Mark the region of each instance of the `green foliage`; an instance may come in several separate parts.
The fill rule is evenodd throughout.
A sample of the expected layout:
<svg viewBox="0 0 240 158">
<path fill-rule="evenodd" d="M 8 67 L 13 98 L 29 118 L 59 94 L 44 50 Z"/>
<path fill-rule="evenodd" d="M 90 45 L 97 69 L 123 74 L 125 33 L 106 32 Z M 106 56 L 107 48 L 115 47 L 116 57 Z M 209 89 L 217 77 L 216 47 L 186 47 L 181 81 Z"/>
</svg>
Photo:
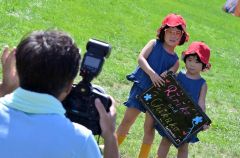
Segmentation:
<svg viewBox="0 0 240 158">
<path fill-rule="evenodd" d="M 190 146 L 189 157 L 194 157 L 198 158 L 207 157 L 233 157 L 240 157 L 240 139 L 238 129 L 240 127 L 239 110 L 240 81 L 239 78 L 240 60 L 239 56 L 240 18 L 233 16 L 222 11 L 221 8 L 225 2 L 224 0 L 199 1 L 193 0 L 150 0 L 152 1 L 142 0 L 123 1 L 115 0 L 97 0 L 91 1 L 77 0 L 0 0 L 0 13 L 1 17 L 0 24 L 0 48 L 7 44 L 12 47 L 17 45 L 23 35 L 37 29 L 46 29 L 57 28 L 69 32 L 74 38 L 84 54 L 85 50 L 85 45 L 89 38 L 94 38 L 109 42 L 112 46 L 112 52 L 110 56 L 106 61 L 102 72 L 100 76 L 94 80 L 94 83 L 101 85 L 115 98 L 119 105 L 118 110 L 117 124 L 119 124 L 124 115 L 125 107 L 121 105 L 127 98 L 131 84 L 124 77 L 132 71 L 133 71 L 137 64 L 137 57 L 139 52 L 148 40 L 155 38 L 157 29 L 160 25 L 162 20 L 168 13 L 173 12 L 181 14 L 187 22 L 187 30 L 190 35 L 190 41 L 177 49 L 178 56 L 193 41 L 204 41 L 211 47 L 211 60 L 212 68 L 210 71 L 203 74 L 208 83 L 207 106 L 207 113 L 213 122 L 211 127 L 208 131 L 199 133 L 201 142 Z M 132 128 L 127 139 L 120 148 L 121 154 L 123 158 L 133 157 L 137 157 L 143 135 L 143 128 L 144 116 L 142 113 Z M 155 157 L 161 137 L 157 133 L 151 152 L 151 157 Z M 176 149 L 172 146 L 169 157 L 174 157 L 176 154 Z M 181 67 L 185 66 L 181 61 Z"/>
</svg>

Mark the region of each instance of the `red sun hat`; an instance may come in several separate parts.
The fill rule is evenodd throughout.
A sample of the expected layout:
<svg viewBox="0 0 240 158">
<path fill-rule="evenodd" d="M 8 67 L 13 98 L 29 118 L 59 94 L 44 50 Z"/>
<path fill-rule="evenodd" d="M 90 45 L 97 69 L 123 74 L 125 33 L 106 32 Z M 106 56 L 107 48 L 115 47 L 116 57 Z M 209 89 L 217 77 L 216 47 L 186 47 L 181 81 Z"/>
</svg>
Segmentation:
<svg viewBox="0 0 240 158">
<path fill-rule="evenodd" d="M 183 59 L 186 55 L 193 54 L 197 54 L 199 57 L 201 61 L 202 62 L 208 66 L 210 66 L 209 60 L 210 58 L 210 49 L 205 43 L 201 42 L 195 42 L 191 43 L 191 44 L 186 51 L 183 52 Z"/>
<path fill-rule="evenodd" d="M 182 16 L 181 15 L 170 13 L 172 14 L 168 14 L 164 19 L 162 22 L 162 23 L 161 27 L 157 30 L 157 34 L 159 35 L 161 31 L 165 26 L 174 27 L 181 25 L 179 26 L 181 26 L 186 37 L 185 41 L 187 42 L 189 38 L 189 36 L 187 32 L 186 31 L 186 23 Z"/>
</svg>

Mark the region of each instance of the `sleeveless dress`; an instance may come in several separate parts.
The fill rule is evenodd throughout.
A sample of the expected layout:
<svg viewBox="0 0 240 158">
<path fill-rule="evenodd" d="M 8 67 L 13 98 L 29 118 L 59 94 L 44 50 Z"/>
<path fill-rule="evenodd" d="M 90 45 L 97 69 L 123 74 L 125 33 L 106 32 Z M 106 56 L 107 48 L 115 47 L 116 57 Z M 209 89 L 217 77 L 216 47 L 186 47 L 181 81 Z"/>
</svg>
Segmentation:
<svg viewBox="0 0 240 158">
<path fill-rule="evenodd" d="M 206 81 L 202 78 L 194 80 L 187 77 L 185 73 L 179 72 L 179 73 L 176 78 L 177 80 L 185 90 L 187 94 L 191 97 L 192 97 L 193 101 L 197 104 L 199 99 L 201 89 L 203 85 Z M 199 141 L 199 138 L 198 140 L 197 135 L 190 137 L 187 142 L 190 143 L 194 143 Z M 155 127 L 158 132 L 161 136 L 166 137 L 166 135 L 160 127 L 161 126 L 157 125 Z"/>
<path fill-rule="evenodd" d="M 125 106 L 138 109 L 142 112 L 146 112 L 146 110 L 142 104 L 138 101 L 137 96 L 147 89 L 152 85 L 152 82 L 149 76 L 142 70 L 140 66 L 139 66 L 129 75 L 127 75 L 127 79 L 130 81 L 134 82 L 129 94 L 128 100 L 124 103 Z M 162 43 L 158 40 L 156 40 L 156 42 L 152 50 L 147 59 L 147 61 L 151 67 L 156 73 L 160 75 L 160 74 L 169 69 L 178 61 L 178 57 L 176 53 L 172 54 L 168 53 L 163 47 L 163 43 Z"/>
</svg>

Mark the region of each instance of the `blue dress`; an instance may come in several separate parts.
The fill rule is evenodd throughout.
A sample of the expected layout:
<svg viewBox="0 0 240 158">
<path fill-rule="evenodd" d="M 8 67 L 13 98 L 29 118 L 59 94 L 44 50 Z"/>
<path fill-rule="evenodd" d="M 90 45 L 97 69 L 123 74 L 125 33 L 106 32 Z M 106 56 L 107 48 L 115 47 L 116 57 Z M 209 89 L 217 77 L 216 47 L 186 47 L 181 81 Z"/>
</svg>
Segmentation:
<svg viewBox="0 0 240 158">
<path fill-rule="evenodd" d="M 135 69 L 136 70 L 126 77 L 128 78 L 127 79 L 133 82 L 135 82 L 134 83 L 130 91 L 128 99 L 124 104 L 125 106 L 133 108 L 137 108 L 139 110 L 143 112 L 146 112 L 146 110 L 142 104 L 138 101 L 137 96 L 147 89 L 152 85 L 152 82 L 149 76 L 142 70 L 140 66 L 139 66 Z M 156 42 L 152 50 L 147 59 L 148 63 L 155 72 L 160 75 L 160 74 L 169 69 L 178 61 L 178 57 L 176 53 L 172 54 L 168 53 L 163 47 L 163 43 L 162 43 L 158 40 L 156 40 Z"/>
<path fill-rule="evenodd" d="M 193 101 L 197 104 L 199 99 L 201 89 L 203 85 L 206 81 L 202 78 L 194 80 L 187 77 L 185 73 L 179 72 L 179 73 L 176 78 L 177 80 L 185 90 L 186 93 L 191 97 L 192 97 Z M 160 127 L 161 126 L 157 125 L 155 127 L 158 132 L 161 136 L 166 137 L 166 135 Z M 190 137 L 187 142 L 194 143 L 199 141 L 199 140 L 196 135 L 191 137 Z"/>
</svg>

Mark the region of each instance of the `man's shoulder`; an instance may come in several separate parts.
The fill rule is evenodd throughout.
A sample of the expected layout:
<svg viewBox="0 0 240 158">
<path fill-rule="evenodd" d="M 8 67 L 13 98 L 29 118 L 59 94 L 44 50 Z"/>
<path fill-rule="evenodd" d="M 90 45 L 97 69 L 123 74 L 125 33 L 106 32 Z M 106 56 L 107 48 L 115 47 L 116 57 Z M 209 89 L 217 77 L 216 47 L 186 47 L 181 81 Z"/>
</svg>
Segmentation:
<svg viewBox="0 0 240 158">
<path fill-rule="evenodd" d="M 91 135 L 92 135 L 92 133 L 89 129 L 82 125 L 77 123 L 71 122 L 74 128 L 74 130 L 78 133 L 76 134 L 80 134 L 87 137 Z"/>
<path fill-rule="evenodd" d="M 68 141 L 70 142 L 69 146 L 73 145 L 73 148 L 79 149 L 78 150 L 82 155 L 84 157 L 102 157 L 99 155 L 101 155 L 98 149 L 98 147 L 94 137 L 91 131 L 84 126 L 80 124 L 72 122 L 71 122 L 73 129 L 74 133 L 71 132 L 72 134 L 68 136 L 71 137 L 72 141 Z M 80 151 L 81 149 L 81 152 Z"/>
<path fill-rule="evenodd" d="M 7 122 L 8 124 L 10 120 L 9 119 L 9 108 L 6 106 L 0 103 L 0 124 L 4 122 L 5 124 Z"/>
<path fill-rule="evenodd" d="M 79 146 L 84 146 L 89 143 L 93 143 L 94 141 L 94 137 L 91 131 L 82 125 L 72 122 L 67 118 L 66 117 L 56 116 L 56 119 L 53 119 L 54 125 L 55 123 L 54 127 L 50 127 L 51 123 L 47 125 L 48 129 L 51 128 L 52 128 L 53 133 L 52 131 L 51 133 L 58 136 L 52 136 L 55 137 L 60 137 L 67 145 L 72 147 L 73 148 L 78 148 L 79 150 Z M 54 132 L 55 130 L 55 134 Z M 59 118 L 60 117 L 62 118 Z"/>
<path fill-rule="evenodd" d="M 8 107 L 4 105 L 1 103 L 0 104 L 0 111 L 4 111 L 8 110 Z"/>
<path fill-rule="evenodd" d="M 56 118 L 56 119 L 55 123 L 56 121 L 59 125 L 61 127 L 59 128 L 64 127 L 63 132 L 66 132 L 74 136 L 74 135 L 78 136 L 82 136 L 87 137 L 93 134 L 92 133 L 92 132 L 84 126 L 80 124 L 70 121 L 68 118 L 64 117 L 61 118 L 63 119 Z"/>
</svg>

